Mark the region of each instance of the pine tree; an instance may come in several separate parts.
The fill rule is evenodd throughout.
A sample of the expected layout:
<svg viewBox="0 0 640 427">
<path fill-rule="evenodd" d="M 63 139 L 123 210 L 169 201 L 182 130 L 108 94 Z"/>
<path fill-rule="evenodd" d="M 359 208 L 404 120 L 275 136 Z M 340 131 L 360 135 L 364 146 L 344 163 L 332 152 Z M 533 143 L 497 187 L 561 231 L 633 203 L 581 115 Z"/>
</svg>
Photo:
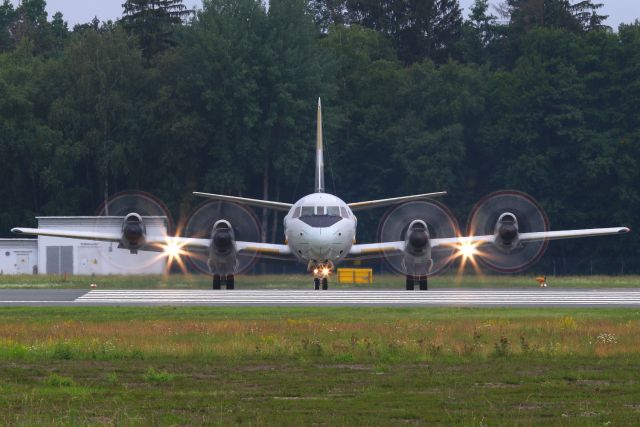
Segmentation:
<svg viewBox="0 0 640 427">
<path fill-rule="evenodd" d="M 192 12 L 186 8 L 182 0 L 127 0 L 123 5 L 123 17 L 121 21 L 125 29 L 130 33 L 139 37 L 141 46 L 146 57 L 149 58 L 176 44 L 173 38 L 175 27 L 180 25 Z"/>
</svg>

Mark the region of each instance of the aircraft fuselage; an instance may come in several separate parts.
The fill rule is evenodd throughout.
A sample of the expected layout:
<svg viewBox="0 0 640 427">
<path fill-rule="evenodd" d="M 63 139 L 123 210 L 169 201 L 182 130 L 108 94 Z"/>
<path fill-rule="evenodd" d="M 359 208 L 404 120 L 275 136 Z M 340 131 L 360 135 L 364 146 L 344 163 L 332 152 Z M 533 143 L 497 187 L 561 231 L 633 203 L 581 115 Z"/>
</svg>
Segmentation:
<svg viewBox="0 0 640 427">
<path fill-rule="evenodd" d="M 318 265 L 335 264 L 345 258 L 355 240 L 357 220 L 352 211 L 344 201 L 333 195 L 325 193 L 313 193 L 302 198 L 295 203 L 284 219 L 285 236 L 288 246 L 299 261 Z"/>
</svg>

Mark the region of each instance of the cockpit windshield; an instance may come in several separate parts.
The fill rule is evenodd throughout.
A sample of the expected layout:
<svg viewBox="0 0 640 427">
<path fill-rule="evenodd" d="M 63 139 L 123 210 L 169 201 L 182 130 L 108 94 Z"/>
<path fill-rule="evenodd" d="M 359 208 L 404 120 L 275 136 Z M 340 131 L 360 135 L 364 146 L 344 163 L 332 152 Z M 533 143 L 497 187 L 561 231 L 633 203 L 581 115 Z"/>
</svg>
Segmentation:
<svg viewBox="0 0 640 427">
<path fill-rule="evenodd" d="M 327 215 L 331 216 L 335 216 L 339 217 L 340 215 L 340 211 L 339 207 L 335 206 L 331 206 L 327 207 Z"/>
<path fill-rule="evenodd" d="M 308 216 L 313 216 L 314 214 L 314 207 L 312 206 L 303 206 L 301 210 L 301 215 L 299 215 L 303 217 Z"/>
</svg>

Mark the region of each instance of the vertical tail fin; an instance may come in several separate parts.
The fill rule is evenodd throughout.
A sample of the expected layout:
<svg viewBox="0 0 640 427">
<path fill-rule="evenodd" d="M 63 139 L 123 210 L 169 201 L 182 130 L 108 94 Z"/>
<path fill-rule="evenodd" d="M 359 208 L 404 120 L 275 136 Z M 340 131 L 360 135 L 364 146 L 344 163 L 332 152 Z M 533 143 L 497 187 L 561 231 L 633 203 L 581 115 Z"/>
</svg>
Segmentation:
<svg viewBox="0 0 640 427">
<path fill-rule="evenodd" d="M 325 191 L 324 174 L 323 147 L 323 137 L 322 120 L 321 101 L 319 97 L 318 101 L 317 114 L 317 125 L 316 148 L 316 156 L 315 179 L 315 192 L 319 193 L 323 193 Z"/>
</svg>

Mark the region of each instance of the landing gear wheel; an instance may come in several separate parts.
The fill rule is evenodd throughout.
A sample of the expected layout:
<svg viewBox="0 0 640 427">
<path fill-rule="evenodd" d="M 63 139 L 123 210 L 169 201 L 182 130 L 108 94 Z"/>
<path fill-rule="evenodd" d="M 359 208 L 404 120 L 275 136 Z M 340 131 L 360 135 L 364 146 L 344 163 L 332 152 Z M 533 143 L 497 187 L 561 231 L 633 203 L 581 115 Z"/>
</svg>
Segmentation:
<svg viewBox="0 0 640 427">
<path fill-rule="evenodd" d="M 328 280 L 325 278 L 323 278 L 322 281 L 322 290 L 328 290 Z"/>
<path fill-rule="evenodd" d="M 314 290 L 319 290 L 320 288 L 320 279 L 316 278 L 314 278 Z"/>
<path fill-rule="evenodd" d="M 421 278 L 419 281 L 419 286 L 421 291 L 427 291 L 428 289 L 428 280 L 425 276 L 425 278 Z"/>
<path fill-rule="evenodd" d="M 227 290 L 233 290 L 235 286 L 235 284 L 234 275 L 228 275 L 226 278 L 226 286 Z"/>
<path fill-rule="evenodd" d="M 220 275 L 215 274 L 213 277 L 213 290 L 220 290 L 221 288 L 221 279 Z"/>
<path fill-rule="evenodd" d="M 413 291 L 415 282 L 414 283 L 413 277 L 409 276 L 406 276 L 406 290 L 409 291 Z"/>
</svg>

